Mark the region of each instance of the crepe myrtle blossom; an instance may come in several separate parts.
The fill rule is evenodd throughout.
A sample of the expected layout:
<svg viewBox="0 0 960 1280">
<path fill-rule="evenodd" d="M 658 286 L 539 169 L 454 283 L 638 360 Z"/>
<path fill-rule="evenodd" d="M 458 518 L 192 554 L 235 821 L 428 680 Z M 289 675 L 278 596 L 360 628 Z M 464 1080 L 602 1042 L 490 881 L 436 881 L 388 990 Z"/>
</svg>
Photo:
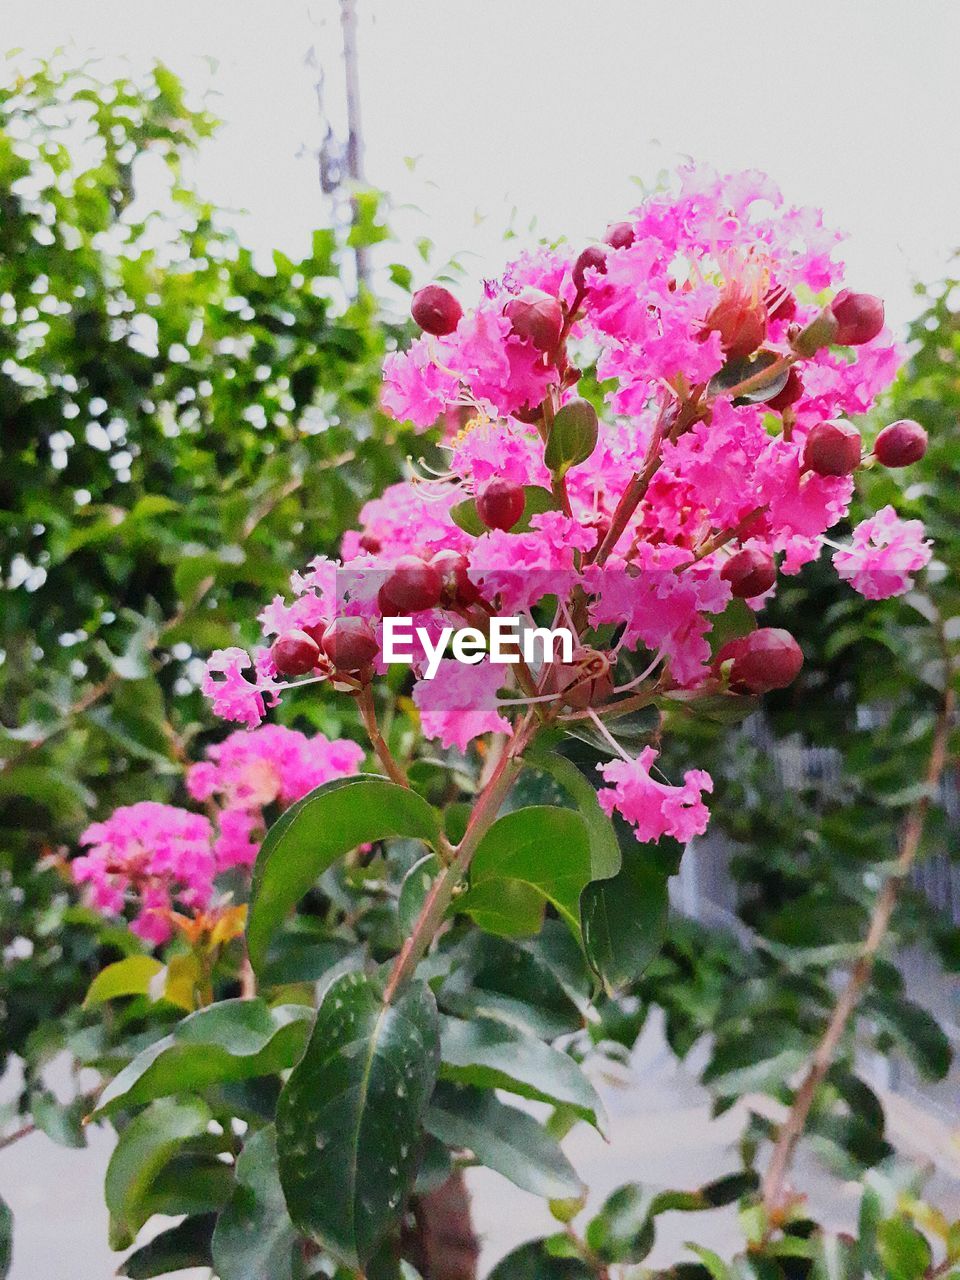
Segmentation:
<svg viewBox="0 0 960 1280">
<path fill-rule="evenodd" d="M 217 870 L 253 864 L 266 826 L 264 810 L 273 804 L 283 809 L 323 783 L 357 773 L 364 756 L 363 748 L 349 739 L 332 740 L 320 733 L 310 737 L 280 725 L 265 725 L 253 731 L 233 733 L 222 742 L 207 748 L 207 760 L 189 766 L 186 778 L 187 791 L 198 802 L 216 802 L 218 834 L 214 844 Z"/>
<path fill-rule="evenodd" d="M 521 255 L 468 306 L 441 285 L 426 285 L 413 300 L 421 335 L 385 360 L 381 404 L 387 413 L 433 435 L 447 461 L 388 488 L 362 508 L 359 527 L 343 537 L 340 561 L 318 557 L 261 614 L 265 645 L 251 657 L 234 648 L 213 655 L 203 686 L 219 714 L 253 727 L 288 686 L 326 684 L 356 700 L 376 747 L 372 682 L 383 673 L 383 619 L 406 615 L 425 640 L 411 647 L 412 696 L 425 735 L 462 751 L 485 733 L 513 734 L 518 743 L 535 730 L 593 716 L 606 725 L 631 708 L 767 692 L 798 676 L 803 657 L 789 633 L 762 628 L 719 660 L 715 623 L 736 598 L 758 613 L 786 576 L 819 557 L 833 527 L 847 518 L 861 460 L 905 466 L 923 450 L 922 427 L 900 424 L 865 452 L 855 420 L 891 382 L 900 358 L 877 297 L 849 288 L 835 254 L 840 239 L 816 210 L 787 206 L 772 181 L 755 171 L 728 176 L 689 166 L 590 246 L 545 248 Z M 694 833 L 705 823 L 707 781 L 694 771 L 679 788 L 653 780 L 649 753 L 605 766 L 607 805 L 628 809 L 639 836 Z M 833 556 L 840 576 L 871 599 L 905 589 L 930 556 L 919 525 L 886 509 L 857 528 L 851 546 Z M 507 615 L 571 629 L 573 662 L 497 667 L 485 659 L 475 666 L 430 661 L 445 628 L 471 627 L 488 637 L 492 618 Z M 581 370 L 589 363 L 603 392 L 599 406 L 580 394 Z M 379 742 L 386 771 L 398 774 Z"/>
<path fill-rule="evenodd" d="M 215 862 L 212 846 L 213 828 L 208 818 L 171 805 L 146 801 L 119 808 L 105 821 L 92 824 L 81 834 L 80 841 L 89 851 L 73 859 L 71 869 L 75 882 L 85 887 L 88 900 L 95 909 L 107 915 L 121 916 L 129 900 L 136 904 L 136 914 L 130 928 L 142 938 L 155 945 L 166 941 L 172 932 L 171 911 L 176 906 L 198 911 L 207 907 L 212 899 Z"/>
<path fill-rule="evenodd" d="M 79 840 L 89 851 L 74 858 L 69 866 L 75 883 L 83 886 L 90 905 L 104 914 L 120 916 L 130 904 L 136 909 L 131 929 L 154 946 L 168 940 L 179 913 L 204 913 L 216 900 L 216 875 L 233 867 L 249 867 L 254 862 L 267 826 L 264 811 L 271 805 L 283 809 L 323 782 L 357 773 L 364 755 L 362 747 L 348 739 L 331 740 L 321 734 L 310 737 L 282 726 L 267 725 L 249 732 L 237 732 L 207 749 L 207 759 L 187 768 L 186 785 L 190 798 L 209 807 L 206 815 L 162 803 L 144 802 L 116 809 L 106 821 L 90 825 Z"/>
<path fill-rule="evenodd" d="M 924 529 L 921 520 L 902 520 L 893 507 L 888 505 L 856 526 L 853 532 L 851 546 L 837 550 L 833 556 L 833 563 L 840 577 L 869 600 L 880 600 L 905 593 L 912 585 L 911 575 L 928 564 L 932 554 L 930 541 L 924 539 Z"/>
</svg>

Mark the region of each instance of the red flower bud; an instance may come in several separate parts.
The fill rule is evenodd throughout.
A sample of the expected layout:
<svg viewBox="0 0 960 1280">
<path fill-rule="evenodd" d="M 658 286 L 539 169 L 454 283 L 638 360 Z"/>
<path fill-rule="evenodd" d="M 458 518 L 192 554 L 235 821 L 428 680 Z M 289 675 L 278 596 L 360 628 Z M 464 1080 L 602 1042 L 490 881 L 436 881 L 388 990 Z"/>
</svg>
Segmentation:
<svg viewBox="0 0 960 1280">
<path fill-rule="evenodd" d="M 408 555 L 398 558 L 392 572 L 377 594 L 382 613 L 388 616 L 404 616 L 435 607 L 440 601 L 443 586 L 441 576 L 436 568 L 414 555 Z"/>
<path fill-rule="evenodd" d="M 755 297 L 748 291 L 733 283 L 724 289 L 719 299 L 704 320 L 703 336 L 715 330 L 720 334 L 721 344 L 726 355 L 732 359 L 742 358 L 751 354 L 762 344 L 766 335 L 767 315 L 763 300 Z"/>
<path fill-rule="evenodd" d="M 326 630 L 321 647 L 336 669 L 343 672 L 354 672 L 372 662 L 380 650 L 375 633 L 369 623 L 361 617 L 345 616 L 335 619 Z"/>
<path fill-rule="evenodd" d="M 776 396 L 765 402 L 763 408 L 781 413 L 801 398 L 804 390 L 802 380 L 795 368 L 790 368 L 787 380 L 783 388 Z"/>
<path fill-rule="evenodd" d="M 480 591 L 470 579 L 468 573 L 468 563 L 466 557 L 460 553 L 451 549 L 444 549 L 436 553 L 429 562 L 440 574 L 442 582 L 442 603 L 450 605 L 455 604 L 466 606 L 473 604 L 480 598 Z"/>
<path fill-rule="evenodd" d="M 539 350 L 545 352 L 551 351 L 557 346 L 563 326 L 564 318 L 560 302 L 554 297 L 530 289 L 519 297 L 511 299 L 504 308 L 504 313 L 510 321 L 513 333 L 532 344 Z"/>
<path fill-rule="evenodd" d="M 593 245 L 584 249 L 575 261 L 572 271 L 573 282 L 578 291 L 582 291 L 585 287 L 584 272 L 591 268 L 596 269 L 601 275 L 606 273 L 606 252 L 601 246 Z"/>
<path fill-rule="evenodd" d="M 623 221 L 608 225 L 604 238 L 605 243 L 616 249 L 627 248 L 633 244 L 635 237 L 634 228 L 630 222 Z"/>
<path fill-rule="evenodd" d="M 721 578 L 730 583 L 732 594 L 735 598 L 748 599 L 761 595 L 772 587 L 776 579 L 776 564 L 774 558 L 768 553 L 756 548 L 745 548 L 734 555 L 724 564 L 720 574 Z"/>
<path fill-rule="evenodd" d="M 860 464 L 862 452 L 861 434 L 849 423 L 842 421 L 827 421 L 816 424 L 810 431 L 804 444 L 803 463 L 806 468 L 822 476 L 839 476 L 851 474 Z"/>
<path fill-rule="evenodd" d="M 927 432 L 920 424 L 912 420 L 904 419 L 890 424 L 879 433 L 875 443 L 874 452 L 877 459 L 884 466 L 894 468 L 904 467 L 920 460 L 925 454 L 928 443 Z"/>
<path fill-rule="evenodd" d="M 834 298 L 829 308 L 837 322 L 838 328 L 833 341 L 839 345 L 858 345 L 868 342 L 878 335 L 884 326 L 884 302 L 879 298 L 865 293 L 855 293 L 845 289 Z"/>
<path fill-rule="evenodd" d="M 320 657 L 320 648 L 316 641 L 304 631 L 299 629 L 292 629 L 280 635 L 271 648 L 271 656 L 278 673 L 287 676 L 300 676 L 313 671 Z"/>
<path fill-rule="evenodd" d="M 359 539 L 359 545 L 362 550 L 370 554 L 378 554 L 382 548 L 382 544 L 380 539 L 374 535 L 369 533 L 363 533 Z"/>
<path fill-rule="evenodd" d="M 476 499 L 476 508 L 480 519 L 487 528 L 508 531 L 521 519 L 525 505 L 525 496 L 522 486 L 499 477 L 494 477 L 487 482 L 478 493 Z"/>
<path fill-rule="evenodd" d="M 411 309 L 412 317 L 421 329 L 436 336 L 444 336 L 455 330 L 463 314 L 460 304 L 450 291 L 440 285 L 428 285 L 415 293 L 412 300 Z"/>
<path fill-rule="evenodd" d="M 724 663 L 733 660 L 729 672 L 729 686 L 734 692 L 759 694 L 786 687 L 795 680 L 803 665 L 803 654 L 795 639 L 785 630 L 773 628 L 761 628 L 745 636 L 738 637 L 722 647 L 713 664 L 718 670 Z"/>
</svg>

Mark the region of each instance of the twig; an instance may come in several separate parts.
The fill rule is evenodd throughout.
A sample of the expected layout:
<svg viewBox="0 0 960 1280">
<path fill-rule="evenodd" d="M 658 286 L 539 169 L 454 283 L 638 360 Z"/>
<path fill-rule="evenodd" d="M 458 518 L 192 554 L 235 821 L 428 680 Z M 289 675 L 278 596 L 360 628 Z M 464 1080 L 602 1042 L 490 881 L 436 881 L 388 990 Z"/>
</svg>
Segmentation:
<svg viewBox="0 0 960 1280">
<path fill-rule="evenodd" d="M 26 1123 L 10 1134 L 0 1138 L 0 1150 L 7 1148 L 36 1130 L 36 1124 L 32 1121 Z"/>
<path fill-rule="evenodd" d="M 876 900 L 862 950 L 841 992 L 822 1038 L 813 1052 L 804 1078 L 794 1098 L 789 1114 L 780 1129 L 762 1184 L 762 1202 L 768 1217 L 776 1213 L 782 1203 L 785 1180 L 804 1129 L 817 1091 L 831 1067 L 835 1053 L 868 983 L 876 956 L 885 938 L 903 884 L 917 856 L 932 795 L 945 769 L 955 700 L 950 659 L 944 643 L 946 662 L 945 688 L 935 726 L 932 745 L 924 780 L 924 792 L 909 811 L 903 830 L 898 857 Z"/>
</svg>

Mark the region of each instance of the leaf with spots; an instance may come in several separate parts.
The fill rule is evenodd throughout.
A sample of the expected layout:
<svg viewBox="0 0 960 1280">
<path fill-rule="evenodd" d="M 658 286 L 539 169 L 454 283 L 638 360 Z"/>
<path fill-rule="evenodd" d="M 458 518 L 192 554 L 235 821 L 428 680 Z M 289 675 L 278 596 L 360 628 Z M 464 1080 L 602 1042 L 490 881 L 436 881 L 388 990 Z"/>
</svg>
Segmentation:
<svg viewBox="0 0 960 1280">
<path fill-rule="evenodd" d="M 335 980 L 325 992 L 308 1047 L 281 1093 L 276 1114 L 280 1180 L 291 1219 L 299 1230 L 348 1266 L 363 1266 L 399 1217 L 415 1176 L 422 1120 L 436 1081 L 439 1050 L 438 1018 L 433 994 L 424 983 L 411 984 L 390 1004 L 385 1004 L 374 980 L 354 971 Z"/>
</svg>

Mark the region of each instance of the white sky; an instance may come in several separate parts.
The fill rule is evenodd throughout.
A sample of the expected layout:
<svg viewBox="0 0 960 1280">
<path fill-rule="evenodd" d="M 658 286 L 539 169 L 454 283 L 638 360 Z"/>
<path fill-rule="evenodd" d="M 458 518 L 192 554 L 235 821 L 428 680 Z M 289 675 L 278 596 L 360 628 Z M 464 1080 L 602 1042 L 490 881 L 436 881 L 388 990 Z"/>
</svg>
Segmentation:
<svg viewBox="0 0 960 1280">
<path fill-rule="evenodd" d="M 527 239 L 532 218 L 539 233 L 585 241 L 637 201 L 635 177 L 649 180 L 687 154 L 722 168 L 759 167 L 773 174 L 790 200 L 819 204 L 852 237 L 845 250 L 851 284 L 886 296 L 890 320 L 901 325 L 916 309 L 911 282 L 939 277 L 960 241 L 960 154 L 955 127 L 960 96 L 960 2 L 955 0 L 358 0 L 367 177 L 409 208 L 391 219 L 402 242 L 426 234 L 438 245 L 438 262 L 455 251 L 477 276 L 496 274 L 509 252 L 501 238 L 509 222 Z M 42 53 L 62 44 L 116 58 L 161 57 L 193 85 L 218 91 L 212 104 L 228 125 L 200 159 L 196 177 L 205 195 L 247 212 L 240 231 L 255 247 L 304 250 L 309 230 L 325 218 L 313 160 L 301 150 L 320 136 L 312 73 L 303 60 L 312 45 L 328 70 L 328 108 L 341 110 L 337 0 L 0 0 L 0 48 Z M 403 158 L 419 158 L 412 173 Z"/>
</svg>

